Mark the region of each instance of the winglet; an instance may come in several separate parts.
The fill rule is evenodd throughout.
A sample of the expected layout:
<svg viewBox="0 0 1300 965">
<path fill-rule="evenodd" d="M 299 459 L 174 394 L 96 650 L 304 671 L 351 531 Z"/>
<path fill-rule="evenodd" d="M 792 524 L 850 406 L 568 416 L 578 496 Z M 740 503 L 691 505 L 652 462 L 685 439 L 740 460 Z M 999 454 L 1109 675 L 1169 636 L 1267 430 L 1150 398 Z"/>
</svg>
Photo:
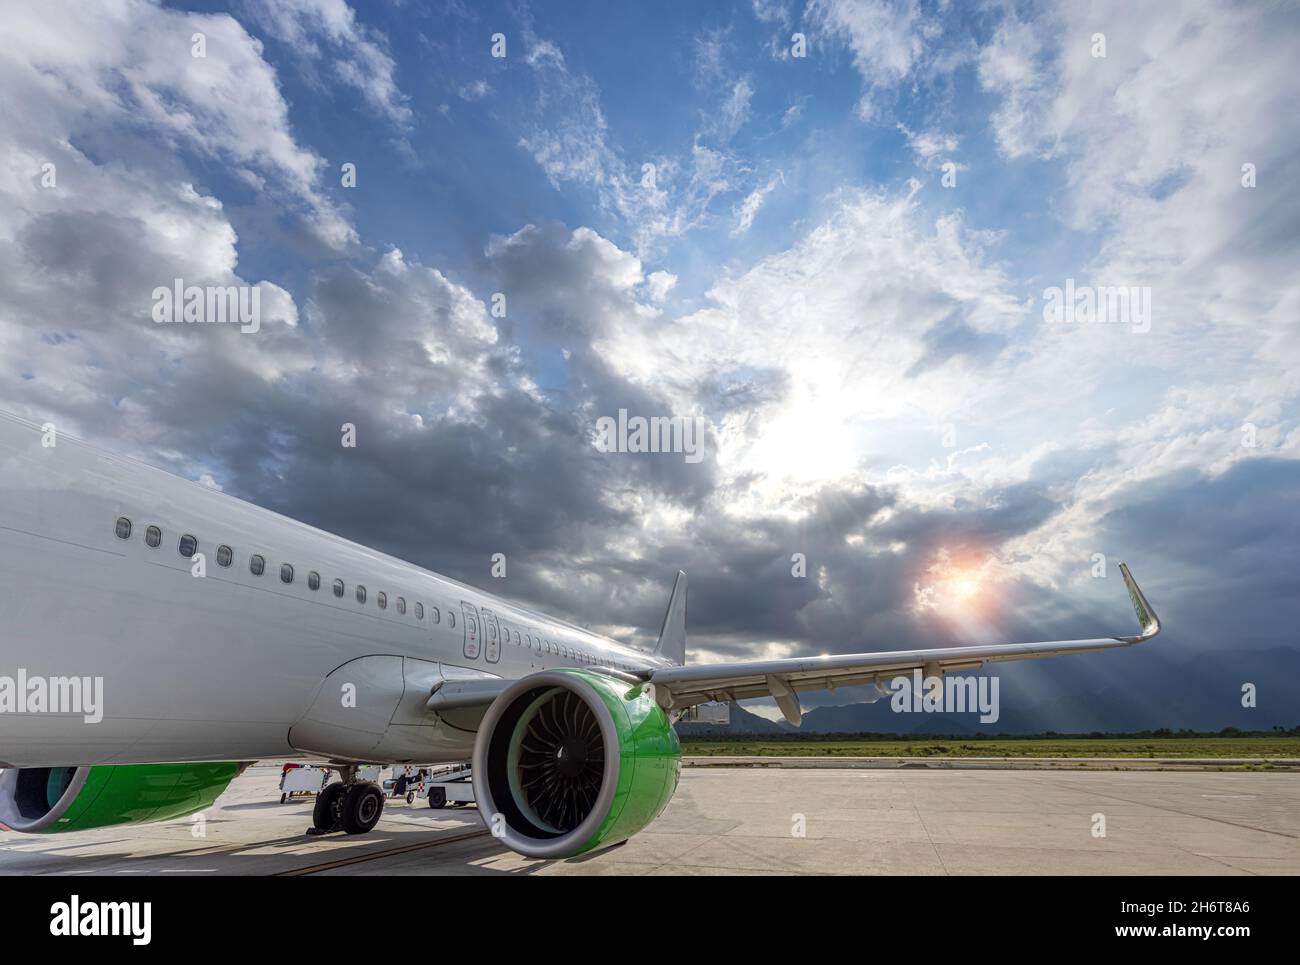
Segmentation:
<svg viewBox="0 0 1300 965">
<path fill-rule="evenodd" d="M 1116 638 L 1129 643 L 1138 643 L 1150 639 L 1158 634 L 1161 628 L 1159 619 L 1131 574 L 1128 567 L 1125 563 L 1118 564 L 1130 597 L 1142 632 L 1136 636 Z"/>
<path fill-rule="evenodd" d="M 687 574 L 679 569 L 674 585 L 656 648 L 655 653 L 669 659 L 679 666 L 684 666 L 685 660 L 686 636 Z"/>
</svg>

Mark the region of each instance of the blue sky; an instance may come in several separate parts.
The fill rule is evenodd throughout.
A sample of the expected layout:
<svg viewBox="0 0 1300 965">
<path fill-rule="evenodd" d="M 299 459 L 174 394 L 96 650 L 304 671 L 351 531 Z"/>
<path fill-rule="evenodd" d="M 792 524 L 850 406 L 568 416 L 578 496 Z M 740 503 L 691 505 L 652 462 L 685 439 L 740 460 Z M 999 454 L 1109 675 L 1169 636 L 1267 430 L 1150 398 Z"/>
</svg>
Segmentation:
<svg viewBox="0 0 1300 965">
<path fill-rule="evenodd" d="M 1285 4 L 931 3 L 909 0 L 632 4 L 347 3 L 337 0 L 174 5 L 128 0 L 100 8 L 13 5 L 0 61 L 0 346 L 0 405 L 479 585 L 495 551 L 514 560 L 504 592 L 636 642 L 657 625 L 675 569 L 691 572 L 693 660 L 1126 632 L 1128 618 L 1114 563 L 1128 558 L 1177 641 L 1131 664 L 1100 657 L 1008 671 L 1024 702 L 1094 692 L 1133 695 L 1158 723 L 1207 705 L 1202 721 L 1235 721 L 1237 680 L 1209 684 L 1186 668 L 1209 654 L 1247 679 L 1294 665 L 1300 287 L 1294 9 Z M 257 285 L 265 319 L 259 334 L 152 323 L 150 292 L 178 277 L 196 285 Z M 706 459 L 598 453 L 591 444 L 594 422 L 619 410 L 704 420 Z M 1046 290 L 1067 285 L 1148 291 L 1151 324 L 1051 323 L 1043 314 Z M 1184 681 L 1178 703 L 1151 699 L 1152 680 Z M 1264 709 L 1288 725 L 1295 680 Z M 361 430 L 356 450 L 337 446 L 342 422 Z M 807 557 L 808 576 L 791 575 L 794 553 Z M 356 165 L 356 187 L 340 183 L 344 163 Z"/>
</svg>

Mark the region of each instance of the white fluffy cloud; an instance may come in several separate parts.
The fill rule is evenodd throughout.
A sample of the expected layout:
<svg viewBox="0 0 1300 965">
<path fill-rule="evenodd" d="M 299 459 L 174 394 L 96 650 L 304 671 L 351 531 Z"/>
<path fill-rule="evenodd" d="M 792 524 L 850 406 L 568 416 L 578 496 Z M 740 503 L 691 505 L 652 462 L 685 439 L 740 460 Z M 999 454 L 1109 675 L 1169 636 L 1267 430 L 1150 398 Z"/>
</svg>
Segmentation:
<svg viewBox="0 0 1300 965">
<path fill-rule="evenodd" d="M 225 163 L 271 209 L 303 227 L 327 248 L 340 249 L 355 242 L 355 230 L 320 189 L 321 159 L 294 139 L 274 72 L 261 56 L 261 45 L 229 16 L 188 14 L 132 1 L 94 8 L 20 5 L 6 12 L 10 42 L 0 48 L 5 147 L 0 164 L 0 333 L 6 364 L 0 384 L 1 404 L 21 412 L 57 408 L 89 428 L 115 417 L 126 421 L 122 434 L 144 446 L 158 433 L 158 413 L 149 407 L 168 386 L 221 373 L 229 386 L 266 385 L 311 364 L 292 296 L 282 286 L 240 273 L 237 234 L 220 199 L 198 186 L 184 159 Z M 258 337 L 241 337 L 235 327 L 156 325 L 151 319 L 154 290 L 179 280 L 198 286 L 256 285 L 261 291 L 263 329 Z M 206 57 L 193 56 L 194 34 L 202 34 Z"/>
</svg>

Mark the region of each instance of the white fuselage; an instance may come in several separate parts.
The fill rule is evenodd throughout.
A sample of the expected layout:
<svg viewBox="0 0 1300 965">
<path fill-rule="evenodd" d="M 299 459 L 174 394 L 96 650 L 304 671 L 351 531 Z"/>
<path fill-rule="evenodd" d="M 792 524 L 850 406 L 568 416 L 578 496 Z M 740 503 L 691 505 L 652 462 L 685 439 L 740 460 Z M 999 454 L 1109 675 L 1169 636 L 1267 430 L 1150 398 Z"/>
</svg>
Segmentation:
<svg viewBox="0 0 1300 965">
<path fill-rule="evenodd" d="M 306 753 L 346 760 L 461 760 L 469 755 L 475 720 L 424 712 L 423 703 L 439 679 L 490 676 L 514 679 L 545 668 L 592 666 L 632 669 L 666 666 L 669 662 L 197 484 L 58 434 L 52 447 L 40 427 L 0 414 L 0 677 L 102 679 L 102 720 L 88 724 L 84 714 L 0 708 L 0 765 L 42 766 L 256 759 Z M 200 577 L 180 548 L 183 536 L 194 536 L 207 573 Z M 390 721 L 407 725 L 399 739 L 381 733 Z M 348 686 L 361 691 L 356 715 L 347 703 Z M 266 561 L 260 576 L 249 568 L 255 553 Z M 117 536 L 118 519 L 130 520 L 129 538 Z M 146 544 L 150 526 L 161 531 L 159 546 Z M 230 565 L 219 565 L 219 547 L 231 548 Z M 293 566 L 292 583 L 281 580 L 282 564 Z M 319 573 L 319 590 L 308 587 L 311 573 Z M 336 579 L 345 583 L 341 598 L 333 592 Z"/>
</svg>

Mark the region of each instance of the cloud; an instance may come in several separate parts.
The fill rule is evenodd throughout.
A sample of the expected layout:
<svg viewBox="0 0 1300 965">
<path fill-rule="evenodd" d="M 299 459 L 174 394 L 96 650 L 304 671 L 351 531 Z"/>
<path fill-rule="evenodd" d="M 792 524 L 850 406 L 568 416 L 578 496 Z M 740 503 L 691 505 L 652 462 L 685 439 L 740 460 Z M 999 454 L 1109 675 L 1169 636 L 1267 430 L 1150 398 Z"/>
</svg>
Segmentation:
<svg viewBox="0 0 1300 965">
<path fill-rule="evenodd" d="M 490 86 L 486 80 L 481 79 L 469 84 L 463 85 L 459 88 L 458 93 L 463 100 L 470 101 L 482 100 L 490 91 Z"/>
<path fill-rule="evenodd" d="M 757 188 L 748 195 L 741 204 L 737 216 L 736 223 L 732 230 L 731 235 L 735 237 L 748 231 L 752 226 L 755 218 L 765 202 L 769 194 L 780 184 L 784 183 L 784 175 L 779 171 L 763 186 Z"/>
<path fill-rule="evenodd" d="M 11 197 L 25 197 L 24 210 L 44 211 L 66 207 L 65 199 L 90 207 L 102 203 L 89 191 L 76 189 L 91 177 L 100 189 L 135 193 L 146 210 L 162 206 L 144 195 L 168 196 L 193 209 L 195 189 L 178 181 L 176 166 L 166 154 L 150 157 L 137 142 L 132 173 L 119 166 L 97 165 L 82 147 L 117 138 L 160 136 L 177 152 L 188 151 L 223 162 L 304 224 L 321 243 L 339 250 L 357 238 L 346 218 L 320 189 L 324 160 L 295 141 L 273 70 L 261 57 L 260 45 L 230 16 L 182 14 L 137 1 L 88 12 L 48 5 L 39 10 L 13 11 L 9 31 L 16 41 L 0 54 L 0 70 L 14 102 L 8 135 L 10 166 L 18 176 L 10 182 Z M 60 190 L 39 189 L 33 174 L 47 161 L 63 171 Z M 206 36 L 207 56 L 191 56 L 192 34 Z M 109 199 L 103 205 L 125 211 L 132 209 Z"/>
<path fill-rule="evenodd" d="M 669 272 L 663 270 L 652 272 L 647 278 L 646 284 L 652 301 L 658 303 L 664 301 L 669 293 L 674 287 L 678 280 L 677 276 Z"/>
<path fill-rule="evenodd" d="M 936 130 L 917 132 L 911 130 L 900 122 L 897 126 L 907 140 L 909 147 L 920 164 L 927 169 L 934 167 L 958 150 L 959 140 L 955 135 Z"/>
<path fill-rule="evenodd" d="M 867 81 L 874 83 L 894 83 L 906 77 L 921 54 L 920 12 L 913 0 L 812 0 L 807 11 L 808 17 L 828 34 L 846 42 L 853 54 L 855 66 Z"/>
<path fill-rule="evenodd" d="M 1042 62 L 1044 38 L 1054 33 L 1067 37 L 1074 37 L 1059 24 L 1055 29 L 1046 23 L 1032 24 L 1019 20 L 1012 14 L 1000 24 L 989 43 L 978 52 L 978 76 L 982 87 L 1001 97 L 1001 105 L 991 119 L 999 148 L 1008 157 L 1018 157 L 1036 150 L 1051 151 L 1036 129 L 1043 123 L 1048 104 L 1046 65 Z"/>
<path fill-rule="evenodd" d="M 590 77 L 569 71 L 562 57 L 529 58 L 538 88 L 538 119 L 519 139 L 520 146 L 532 156 L 558 191 L 564 184 L 575 184 L 593 190 L 603 211 L 623 223 L 640 255 L 654 254 L 664 240 L 678 238 L 705 222 L 714 199 L 736 190 L 743 171 L 734 157 L 725 150 L 709 147 L 697 136 L 685 157 L 660 155 L 630 165 L 614 143 L 600 101 L 600 92 Z M 732 92 L 727 125 L 743 123 L 751 91 L 739 82 Z"/>
<path fill-rule="evenodd" d="M 810 0 L 805 13 L 809 23 L 829 42 L 845 44 L 852 54 L 854 65 L 867 86 L 859 106 L 859 115 L 865 120 L 871 120 L 877 111 L 871 95 L 874 90 L 891 88 L 907 78 L 920 58 L 923 50 L 922 18 L 916 0 Z"/>
<path fill-rule="evenodd" d="M 733 136 L 748 119 L 750 115 L 750 105 L 754 92 L 753 88 L 748 78 L 741 78 L 732 85 L 731 92 L 722 105 L 719 117 L 721 122 L 720 132 L 724 138 Z"/>
<path fill-rule="evenodd" d="M 327 63 L 340 82 L 360 92 L 369 106 L 390 122 L 404 129 L 412 123 L 413 114 L 395 79 L 396 65 L 378 32 L 359 23 L 351 7 L 343 0 L 249 0 L 247 8 L 255 22 L 270 34 L 293 49 L 306 60 L 319 64 Z"/>
<path fill-rule="evenodd" d="M 786 26 L 790 23 L 790 11 L 786 3 L 781 0 L 752 0 L 752 9 L 755 17 L 762 22 L 769 23 L 776 23 Z"/>
</svg>

